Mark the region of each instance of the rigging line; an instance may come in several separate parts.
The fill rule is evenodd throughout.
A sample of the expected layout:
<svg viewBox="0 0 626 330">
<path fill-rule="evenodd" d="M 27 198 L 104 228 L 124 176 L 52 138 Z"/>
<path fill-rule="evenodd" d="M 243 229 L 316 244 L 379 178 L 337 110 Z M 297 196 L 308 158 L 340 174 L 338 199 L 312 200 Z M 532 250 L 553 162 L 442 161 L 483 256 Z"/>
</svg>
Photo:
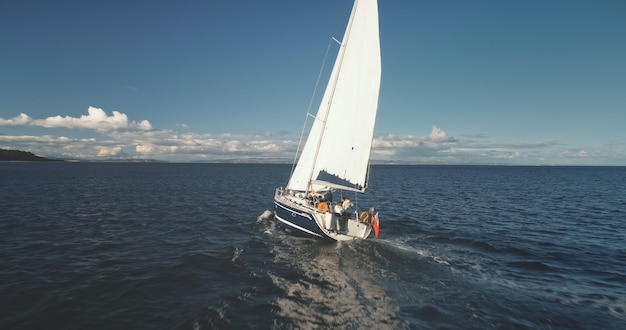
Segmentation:
<svg viewBox="0 0 626 330">
<path fill-rule="evenodd" d="M 356 213 L 358 220 L 359 212 L 359 200 L 358 195 L 356 191 L 353 192 L 354 198 L 354 209 Z"/>
<path fill-rule="evenodd" d="M 301 149 L 303 143 L 302 143 L 307 125 L 308 117 L 316 118 L 316 116 L 311 113 L 313 103 L 318 89 L 322 74 L 324 70 L 328 56 L 333 40 L 341 44 L 333 37 L 331 37 L 328 43 L 324 58 L 315 84 L 314 90 L 312 95 L 307 109 L 307 113 L 305 117 L 304 125 L 303 125 L 299 141 L 297 150 L 292 164 L 291 175 L 293 175 L 295 168 Z"/>
<path fill-rule="evenodd" d="M 318 89 L 322 74 L 326 65 L 326 63 L 331 46 L 332 42 L 330 41 L 335 40 L 337 40 L 333 37 L 331 37 L 328 44 L 322 64 L 322 65 L 318 74 L 313 94 L 311 97 L 307 111 L 309 115 L 311 112 L 311 108 L 313 104 Z"/>
</svg>

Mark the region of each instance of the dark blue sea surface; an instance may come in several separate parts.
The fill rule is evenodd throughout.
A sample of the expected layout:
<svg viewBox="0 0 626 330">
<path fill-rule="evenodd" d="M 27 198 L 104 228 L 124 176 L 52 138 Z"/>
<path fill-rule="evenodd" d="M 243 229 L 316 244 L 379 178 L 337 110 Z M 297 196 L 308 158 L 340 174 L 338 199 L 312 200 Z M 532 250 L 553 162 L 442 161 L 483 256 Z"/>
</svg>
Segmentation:
<svg viewBox="0 0 626 330">
<path fill-rule="evenodd" d="M 374 205 L 380 213 L 380 238 L 343 243 L 329 243 L 293 237 L 278 228 L 272 214 L 274 189 L 287 183 L 291 165 L 124 163 L 0 163 L 0 329 L 9 329 L 379 329 L 626 329 L 626 167 L 398 166 L 373 166 L 369 193 L 352 198 L 362 210 Z"/>
</svg>

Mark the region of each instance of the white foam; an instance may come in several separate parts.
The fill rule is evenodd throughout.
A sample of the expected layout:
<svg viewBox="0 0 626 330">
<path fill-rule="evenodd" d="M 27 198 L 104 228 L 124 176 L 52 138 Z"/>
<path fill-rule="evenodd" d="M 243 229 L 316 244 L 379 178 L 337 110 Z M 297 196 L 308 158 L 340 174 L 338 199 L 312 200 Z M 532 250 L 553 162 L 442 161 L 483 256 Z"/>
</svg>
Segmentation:
<svg viewBox="0 0 626 330">
<path fill-rule="evenodd" d="M 269 210 L 265 210 L 262 214 L 257 217 L 257 223 L 263 222 L 264 220 L 268 219 L 273 216 L 273 212 Z"/>
</svg>

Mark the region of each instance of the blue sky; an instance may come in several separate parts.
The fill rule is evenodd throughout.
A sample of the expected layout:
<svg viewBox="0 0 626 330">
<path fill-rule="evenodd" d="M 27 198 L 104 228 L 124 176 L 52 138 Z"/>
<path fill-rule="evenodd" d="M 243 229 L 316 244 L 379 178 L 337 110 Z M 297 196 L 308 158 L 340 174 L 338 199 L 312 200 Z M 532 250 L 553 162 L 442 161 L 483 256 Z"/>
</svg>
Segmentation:
<svg viewBox="0 0 626 330">
<path fill-rule="evenodd" d="M 284 1 L 49 1 L 1 0 L 0 11 L 0 148 L 27 150 L 43 156 L 72 159 L 147 158 L 175 161 L 242 159 L 292 161 L 331 36 L 341 38 L 352 6 L 352 0 Z M 626 165 L 626 1 L 620 0 L 433 1 L 405 0 L 379 0 L 383 75 L 373 154 L 375 160 L 420 163 L 554 165 Z"/>
</svg>

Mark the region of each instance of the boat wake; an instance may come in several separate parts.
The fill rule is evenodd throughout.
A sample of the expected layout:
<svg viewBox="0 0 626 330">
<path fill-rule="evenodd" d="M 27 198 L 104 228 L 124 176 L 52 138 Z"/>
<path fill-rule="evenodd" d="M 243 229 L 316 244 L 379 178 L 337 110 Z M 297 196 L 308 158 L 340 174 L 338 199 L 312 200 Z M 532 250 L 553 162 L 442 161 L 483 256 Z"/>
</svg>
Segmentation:
<svg viewBox="0 0 626 330">
<path fill-rule="evenodd" d="M 276 323 L 279 327 L 328 328 L 401 328 L 407 325 L 398 321 L 398 309 L 388 297 L 384 289 L 371 274 L 371 269 L 363 268 L 364 263 L 358 261 L 359 255 L 351 243 L 339 243 L 325 244 L 309 239 L 300 239 L 289 236 L 284 237 L 290 241 L 275 246 L 271 251 L 274 257 L 275 270 L 270 271 L 269 275 L 275 286 L 284 292 L 275 300 Z"/>
<path fill-rule="evenodd" d="M 265 210 L 262 214 L 257 217 L 257 223 L 260 223 L 273 217 L 274 216 L 273 212 L 269 210 Z"/>
<path fill-rule="evenodd" d="M 429 259 L 441 265 L 450 266 L 451 264 L 449 260 L 442 256 L 434 254 L 433 252 L 411 246 L 400 240 L 381 240 L 381 244 L 382 243 L 386 245 L 393 249 L 397 249 L 397 253 L 400 255 L 407 254 L 411 254 L 419 256 L 425 258 Z"/>
<path fill-rule="evenodd" d="M 257 217 L 256 224 L 261 225 L 262 227 L 263 233 L 267 235 L 272 235 L 275 231 L 276 225 L 274 221 L 274 212 L 273 212 L 269 210 L 265 210 L 262 214 Z"/>
</svg>

